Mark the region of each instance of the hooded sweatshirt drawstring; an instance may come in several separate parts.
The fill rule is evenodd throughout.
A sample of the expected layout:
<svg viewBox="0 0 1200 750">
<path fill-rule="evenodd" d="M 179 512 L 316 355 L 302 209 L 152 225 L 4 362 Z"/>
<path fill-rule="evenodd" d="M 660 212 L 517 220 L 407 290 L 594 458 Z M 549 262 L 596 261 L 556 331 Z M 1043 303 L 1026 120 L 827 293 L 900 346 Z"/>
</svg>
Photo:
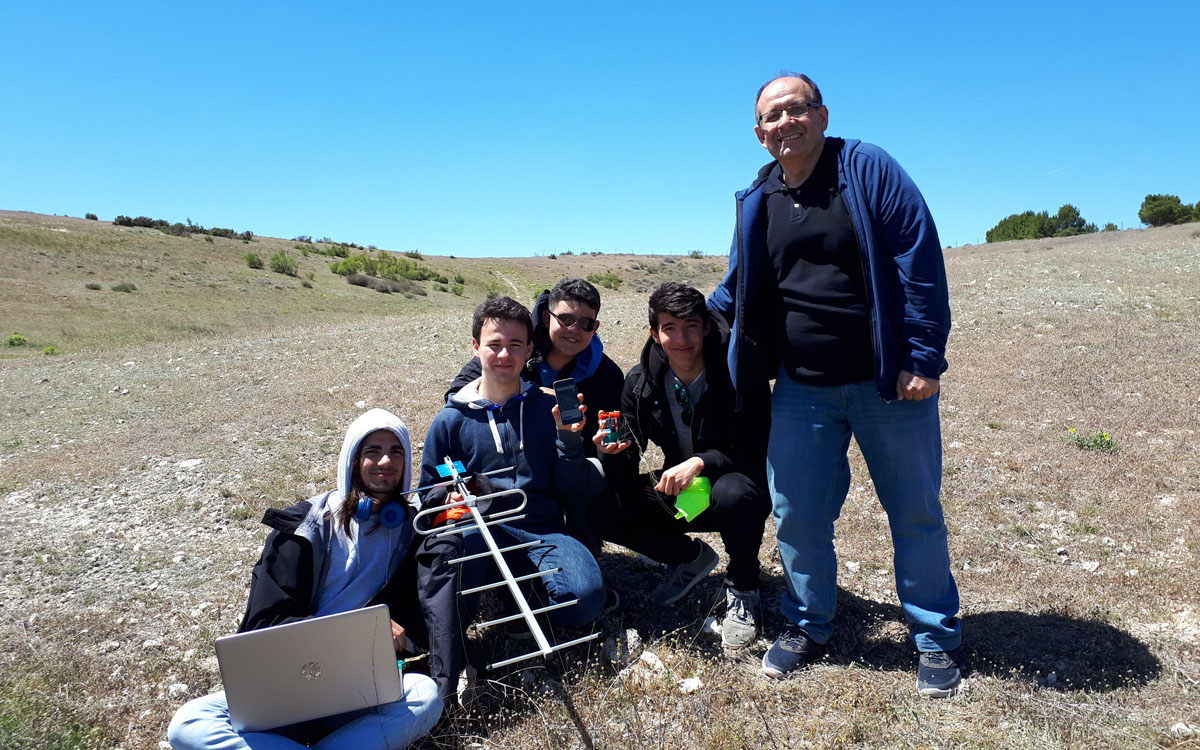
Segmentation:
<svg viewBox="0 0 1200 750">
<path fill-rule="evenodd" d="M 494 407 L 487 410 L 488 421 L 497 453 L 503 453 L 501 440 L 497 426 L 494 417 L 494 413 L 497 407 Z"/>
<path fill-rule="evenodd" d="M 469 408 L 482 410 L 486 412 L 489 426 L 496 452 L 503 455 L 504 451 L 503 444 L 495 418 L 494 413 L 504 408 L 481 397 L 478 391 L 479 380 L 477 380 L 449 397 L 448 405 L 458 404 Z M 510 399 L 519 402 L 519 411 L 516 426 L 518 437 L 518 447 L 520 451 L 524 451 L 524 417 L 525 393 L 513 395 Z M 533 388 L 531 384 L 525 383 L 526 387 Z"/>
</svg>

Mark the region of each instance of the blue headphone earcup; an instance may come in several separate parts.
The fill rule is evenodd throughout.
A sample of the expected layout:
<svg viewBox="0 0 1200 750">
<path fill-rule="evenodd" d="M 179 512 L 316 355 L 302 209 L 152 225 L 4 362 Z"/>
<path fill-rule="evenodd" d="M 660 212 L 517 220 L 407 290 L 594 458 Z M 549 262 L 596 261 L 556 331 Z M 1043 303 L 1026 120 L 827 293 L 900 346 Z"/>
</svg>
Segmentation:
<svg viewBox="0 0 1200 750">
<path fill-rule="evenodd" d="M 363 495 L 360 499 L 356 510 L 355 517 L 359 522 L 364 522 L 368 521 L 371 515 L 373 504 L 373 500 L 369 496 Z"/>
<path fill-rule="evenodd" d="M 380 523 L 386 528 L 394 528 L 400 525 L 404 520 L 406 515 L 404 505 L 399 502 L 389 502 L 379 511 Z"/>
</svg>

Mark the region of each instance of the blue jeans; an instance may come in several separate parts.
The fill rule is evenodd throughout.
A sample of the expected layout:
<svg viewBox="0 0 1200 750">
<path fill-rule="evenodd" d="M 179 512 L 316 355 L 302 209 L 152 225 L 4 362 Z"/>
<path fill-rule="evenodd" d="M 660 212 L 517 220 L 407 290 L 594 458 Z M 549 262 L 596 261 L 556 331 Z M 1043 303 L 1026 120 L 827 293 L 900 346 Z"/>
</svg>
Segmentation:
<svg viewBox="0 0 1200 750">
<path fill-rule="evenodd" d="M 548 612 L 545 616 L 553 624 L 574 627 L 588 624 L 602 613 L 605 602 L 605 591 L 601 572 L 595 558 L 581 542 L 563 532 L 534 533 L 504 523 L 488 527 L 498 547 L 503 548 L 540 539 L 543 544 L 506 554 L 505 559 L 515 577 L 561 567 L 559 572 L 537 579 L 543 585 L 531 587 L 537 594 L 544 590 L 550 605 L 577 599 L 577 604 Z M 463 588 L 472 588 L 486 581 L 500 581 L 498 569 L 490 558 L 464 563 Z M 479 533 L 473 532 L 464 535 L 464 550 L 467 555 L 483 552 L 487 546 Z M 530 602 L 532 608 L 537 608 L 536 602 Z"/>
<path fill-rule="evenodd" d="M 407 747 L 430 731 L 441 715 L 442 705 L 435 682 L 425 675 L 406 672 L 403 677 L 403 694 L 400 700 L 380 706 L 281 728 L 272 732 L 256 732 L 240 734 L 233 729 L 224 692 L 197 698 L 187 703 L 175 714 L 168 728 L 168 740 L 174 750 L 297 750 L 308 746 L 305 742 L 313 742 L 312 747 L 327 750 L 338 748 L 394 750 Z"/>
<path fill-rule="evenodd" d="M 919 401 L 882 402 L 872 381 L 840 386 L 815 386 L 797 383 L 781 370 L 772 395 L 772 422 L 768 454 L 768 479 L 777 527 L 777 539 L 788 589 L 780 601 L 784 616 L 819 644 L 829 640 L 836 603 L 837 562 L 834 547 L 834 521 L 839 517 L 851 480 L 847 453 L 851 436 L 858 442 L 891 528 L 897 594 L 919 651 L 951 650 L 960 644 L 959 597 L 950 568 L 946 527 L 939 498 L 942 468 L 941 438 L 937 396 Z"/>
</svg>

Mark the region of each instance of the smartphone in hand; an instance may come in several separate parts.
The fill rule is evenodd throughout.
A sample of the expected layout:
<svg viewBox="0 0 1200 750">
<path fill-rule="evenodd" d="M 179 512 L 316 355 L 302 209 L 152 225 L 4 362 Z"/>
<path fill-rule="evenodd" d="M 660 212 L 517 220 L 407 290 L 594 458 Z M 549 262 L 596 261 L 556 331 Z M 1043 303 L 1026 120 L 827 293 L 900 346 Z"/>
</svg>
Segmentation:
<svg viewBox="0 0 1200 750">
<path fill-rule="evenodd" d="M 578 396 L 575 381 L 570 377 L 553 382 L 553 387 L 560 412 L 560 418 L 563 425 L 573 424 L 583 421 L 583 414 L 579 407 Z"/>
</svg>

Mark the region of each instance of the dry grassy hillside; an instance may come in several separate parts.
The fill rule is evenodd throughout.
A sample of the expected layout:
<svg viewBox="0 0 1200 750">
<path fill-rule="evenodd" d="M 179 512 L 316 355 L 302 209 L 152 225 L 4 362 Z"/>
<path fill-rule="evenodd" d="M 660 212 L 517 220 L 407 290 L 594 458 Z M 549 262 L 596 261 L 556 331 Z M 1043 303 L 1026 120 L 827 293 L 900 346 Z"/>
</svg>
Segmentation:
<svg viewBox="0 0 1200 750">
<path fill-rule="evenodd" d="M 600 565 L 624 596 L 624 609 L 598 625 L 607 640 L 634 632 L 665 664 L 665 672 L 643 681 L 618 678 L 620 663 L 583 648 L 530 671 L 496 674 L 477 712 L 444 722 L 423 747 L 606 748 L 866 747 L 1196 747 L 1200 730 L 1200 600 L 1196 588 L 1200 404 L 1200 227 L 1194 225 L 947 250 L 954 318 L 942 399 L 945 453 L 944 498 L 962 604 L 969 690 L 944 703 L 918 700 L 912 686 L 915 663 L 893 590 L 887 526 L 861 462 L 839 525 L 841 608 L 835 636 L 820 663 L 790 681 L 772 682 L 756 669 L 768 638 L 743 657 L 727 658 L 702 624 L 721 580 L 715 575 L 671 611 L 651 611 L 642 598 L 653 574 L 610 545 Z M 235 629 L 265 530 L 257 521 L 263 511 L 329 487 L 343 429 L 365 404 L 396 410 L 420 439 L 447 382 L 468 354 L 470 310 L 494 284 L 525 301 L 563 275 L 617 274 L 622 288 L 604 293 L 602 338 L 618 363 L 628 368 L 645 337 L 645 293 L 661 280 L 688 280 L 707 292 L 719 279 L 723 258 L 597 256 L 515 259 L 424 258 L 422 264 L 466 281 L 463 297 L 422 282 L 424 295 L 383 294 L 348 283 L 328 270 L 329 257 L 295 252 L 291 241 L 184 238 L 69 218 L 0 212 L 0 334 L 23 334 L 25 346 L 0 346 L 0 492 L 6 517 L 0 531 L 0 748 L 154 748 L 177 706 L 219 684 L 211 640 Z M 769 528 L 762 550 L 770 631 L 782 625 L 776 603 L 783 584 Z M 245 252 L 268 256 L 281 248 L 297 255 L 297 277 L 247 268 Z M 476 643 L 482 653 L 508 649 L 502 636 L 485 634 Z M 701 689 L 684 694 L 677 683 L 699 677 Z"/>
</svg>

